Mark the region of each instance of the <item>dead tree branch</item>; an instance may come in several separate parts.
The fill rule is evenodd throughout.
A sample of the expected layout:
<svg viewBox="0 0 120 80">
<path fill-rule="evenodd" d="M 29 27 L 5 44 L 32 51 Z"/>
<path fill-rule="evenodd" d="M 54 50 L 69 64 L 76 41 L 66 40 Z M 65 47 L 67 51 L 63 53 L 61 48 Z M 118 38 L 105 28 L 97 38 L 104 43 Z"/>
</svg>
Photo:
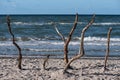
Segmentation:
<svg viewBox="0 0 120 80">
<path fill-rule="evenodd" d="M 61 37 L 64 42 L 64 61 L 66 65 L 68 62 L 68 46 L 71 39 L 73 33 L 76 28 L 78 20 L 78 14 L 76 14 L 76 16 L 74 24 L 69 34 L 67 39 L 65 39 L 63 35 L 60 33 L 56 26 L 55 27 L 56 31 L 60 37 Z"/>
<path fill-rule="evenodd" d="M 106 51 L 105 62 L 104 67 L 104 71 L 107 70 L 106 65 L 109 55 L 109 51 L 110 51 L 109 47 L 110 43 L 110 36 L 112 29 L 110 26 L 108 33 L 107 34 L 107 44 Z"/>
<path fill-rule="evenodd" d="M 69 34 L 64 46 L 64 61 L 67 65 L 68 61 L 68 46 L 70 41 L 72 37 L 72 35 L 73 33 L 76 28 L 78 20 L 78 14 L 76 14 L 76 16 L 74 24 Z"/>
<path fill-rule="evenodd" d="M 11 33 L 13 43 L 17 48 L 19 52 L 18 61 L 18 68 L 21 69 L 22 67 L 21 66 L 22 60 L 22 56 L 21 49 L 17 43 L 15 42 L 15 38 L 13 33 L 12 33 L 10 21 L 10 17 L 8 15 L 7 17 L 7 23 L 9 31 L 10 35 Z"/>
<path fill-rule="evenodd" d="M 50 56 L 51 55 L 47 55 L 47 57 L 44 61 L 43 66 L 44 71 L 46 69 L 45 66 L 46 68 L 46 63 L 47 63 Z"/>
<path fill-rule="evenodd" d="M 55 24 L 55 29 L 58 34 L 64 42 L 65 44 L 65 37 L 61 34 Z"/>
<path fill-rule="evenodd" d="M 85 27 L 86 28 L 83 28 L 81 35 L 81 40 L 80 44 L 81 42 L 79 51 L 78 55 L 74 56 L 66 65 L 64 69 L 64 72 L 66 72 L 66 71 L 69 66 L 73 61 L 78 59 L 84 55 L 84 35 L 86 30 L 91 26 L 94 21 L 95 16 L 94 14 L 91 20 Z"/>
</svg>

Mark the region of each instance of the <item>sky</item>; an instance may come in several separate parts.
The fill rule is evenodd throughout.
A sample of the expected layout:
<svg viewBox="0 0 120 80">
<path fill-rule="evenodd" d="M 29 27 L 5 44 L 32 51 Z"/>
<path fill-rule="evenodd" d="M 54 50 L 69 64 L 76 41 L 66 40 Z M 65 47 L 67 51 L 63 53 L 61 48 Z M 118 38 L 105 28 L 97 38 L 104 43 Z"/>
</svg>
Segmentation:
<svg viewBox="0 0 120 80">
<path fill-rule="evenodd" d="M 73 14 L 77 13 L 82 14 L 115 14 L 119 15 L 120 13 L 120 0 L 0 0 L 0 14 Z"/>
</svg>

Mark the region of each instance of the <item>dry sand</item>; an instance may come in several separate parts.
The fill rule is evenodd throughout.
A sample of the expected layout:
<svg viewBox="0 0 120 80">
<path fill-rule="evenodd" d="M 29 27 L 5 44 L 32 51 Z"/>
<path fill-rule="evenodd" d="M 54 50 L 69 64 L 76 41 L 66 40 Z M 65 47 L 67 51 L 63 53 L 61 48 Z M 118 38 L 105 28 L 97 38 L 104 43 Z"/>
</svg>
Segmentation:
<svg viewBox="0 0 120 80">
<path fill-rule="evenodd" d="M 71 65 L 73 69 L 69 69 L 67 70 L 68 72 L 64 74 L 63 75 L 64 64 L 62 59 L 49 59 L 48 64 L 47 62 L 46 69 L 48 70 L 44 70 L 42 65 L 44 61 L 44 59 L 26 58 L 23 59 L 22 66 L 23 69 L 21 70 L 20 71 L 17 67 L 17 59 L 13 58 L 1 58 L 0 61 L 0 80 L 120 80 L 120 58 L 114 59 L 112 59 L 108 60 L 107 68 L 109 69 L 108 71 L 104 72 L 103 71 L 104 58 L 87 58 L 81 59 L 74 61 Z"/>
</svg>

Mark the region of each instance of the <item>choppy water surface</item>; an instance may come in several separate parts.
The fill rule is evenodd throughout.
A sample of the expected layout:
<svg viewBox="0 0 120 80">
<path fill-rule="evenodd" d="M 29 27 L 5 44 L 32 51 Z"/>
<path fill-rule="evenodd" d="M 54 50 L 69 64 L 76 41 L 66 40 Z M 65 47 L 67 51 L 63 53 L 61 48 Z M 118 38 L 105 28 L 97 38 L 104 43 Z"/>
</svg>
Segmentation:
<svg viewBox="0 0 120 80">
<path fill-rule="evenodd" d="M 37 55 L 53 54 L 61 56 L 63 56 L 63 46 L 64 44 L 60 37 L 57 34 L 54 28 L 53 23 L 55 23 L 62 34 L 67 38 L 69 32 L 73 25 L 75 16 L 73 15 L 20 15 L 15 15 L 11 16 L 11 24 L 12 30 L 16 38 L 17 42 L 20 46 L 22 49 L 22 54 L 29 56 L 32 55 L 36 56 Z M 120 16 L 102 16 L 98 15 L 100 16 L 96 16 L 95 21 L 91 27 L 86 31 L 85 36 L 85 44 L 84 42 L 85 48 L 85 56 L 104 56 L 105 54 L 106 47 L 107 43 L 107 34 L 109 27 L 112 27 L 113 29 L 111 34 L 110 51 L 110 56 L 120 56 Z M 11 35 L 9 34 L 6 22 L 6 16 L 0 16 L 0 55 L 17 55 L 18 53 L 16 48 L 12 43 L 11 39 Z M 72 37 L 72 41 L 70 42 L 69 49 L 69 55 L 72 55 L 77 54 L 78 50 L 79 52 L 80 38 L 81 40 L 80 35 L 82 30 L 87 24 L 91 18 L 92 16 L 85 15 L 83 16 L 79 15 L 79 19 L 77 27 Z"/>
</svg>

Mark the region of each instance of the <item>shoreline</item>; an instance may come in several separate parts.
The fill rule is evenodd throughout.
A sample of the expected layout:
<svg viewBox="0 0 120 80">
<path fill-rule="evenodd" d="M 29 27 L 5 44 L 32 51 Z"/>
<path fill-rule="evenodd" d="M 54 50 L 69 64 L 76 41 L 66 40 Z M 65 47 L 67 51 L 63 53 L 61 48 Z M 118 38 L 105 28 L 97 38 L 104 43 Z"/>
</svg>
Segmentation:
<svg viewBox="0 0 120 80">
<path fill-rule="evenodd" d="M 46 65 L 46 70 L 43 69 L 43 66 L 44 58 L 27 58 L 23 57 L 22 64 L 22 70 L 19 70 L 17 67 L 17 57 L 11 58 L 1 58 L 0 56 L 0 76 L 1 80 L 7 80 L 5 79 L 14 80 L 29 80 L 27 79 L 36 80 L 119 80 L 120 78 L 120 57 L 119 57 L 116 59 L 112 58 L 108 59 L 107 66 L 108 71 L 103 72 L 104 63 L 104 59 L 100 57 L 93 58 L 91 57 L 88 58 L 84 57 L 79 59 L 75 61 L 71 64 L 72 69 L 69 69 L 67 70 L 68 72 L 64 74 L 63 73 L 64 66 L 63 59 L 55 59 L 51 58 L 49 59 L 47 64 Z"/>
<path fill-rule="evenodd" d="M 42 55 L 44 56 L 21 56 L 25 59 L 43 59 L 47 57 L 47 55 Z M 97 60 L 105 59 L 105 57 L 101 56 L 100 57 L 96 56 L 84 56 L 79 59 L 99 59 Z M 0 55 L 0 59 L 14 59 L 18 57 L 17 55 L 13 55 L 15 56 L 11 55 L 12 56 L 8 55 Z M 120 59 L 119 55 L 118 57 L 114 56 L 110 56 L 109 58 L 108 56 L 108 60 L 120 60 Z M 61 57 L 58 57 L 54 55 L 52 56 L 50 56 L 49 59 L 63 59 L 62 55 Z M 70 60 L 73 56 L 69 58 Z"/>
</svg>

